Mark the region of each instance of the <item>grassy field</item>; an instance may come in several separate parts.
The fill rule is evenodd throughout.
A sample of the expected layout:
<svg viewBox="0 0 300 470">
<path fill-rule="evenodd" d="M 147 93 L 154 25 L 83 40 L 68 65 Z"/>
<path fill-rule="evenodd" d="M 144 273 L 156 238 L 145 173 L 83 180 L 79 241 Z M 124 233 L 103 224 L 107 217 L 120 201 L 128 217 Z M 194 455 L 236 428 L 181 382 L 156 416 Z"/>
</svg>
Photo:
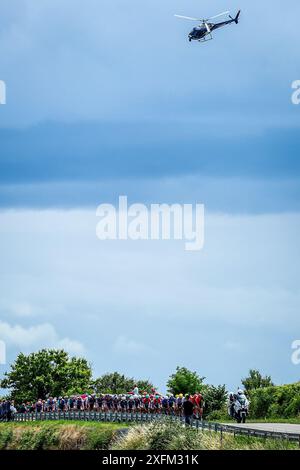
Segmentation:
<svg viewBox="0 0 300 470">
<path fill-rule="evenodd" d="M 118 450 L 299 450 L 298 444 L 280 440 L 252 438 L 224 434 L 221 439 L 221 433 L 203 432 L 174 423 L 154 423 L 147 425 L 131 425 L 125 434 L 120 433 L 121 429 L 127 428 L 124 424 L 56 421 L 47 422 L 7 423 L 0 424 L 0 450 L 10 449 L 27 450 L 103 450 L 107 449 Z"/>
</svg>

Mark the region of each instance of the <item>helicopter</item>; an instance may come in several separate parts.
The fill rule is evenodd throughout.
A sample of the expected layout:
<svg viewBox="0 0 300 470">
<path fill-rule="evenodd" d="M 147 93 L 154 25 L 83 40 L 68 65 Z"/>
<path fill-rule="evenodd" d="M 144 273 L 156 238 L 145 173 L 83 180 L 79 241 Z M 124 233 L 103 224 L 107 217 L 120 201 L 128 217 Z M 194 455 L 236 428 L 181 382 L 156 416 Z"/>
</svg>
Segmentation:
<svg viewBox="0 0 300 470">
<path fill-rule="evenodd" d="M 205 42 L 213 39 L 212 34 L 213 31 L 222 27 L 233 23 L 238 24 L 241 11 L 240 9 L 237 14 L 234 18 L 229 15 L 230 19 L 219 23 L 212 23 L 211 20 L 229 14 L 229 11 L 224 12 L 209 18 L 205 19 L 199 19 L 187 16 L 175 15 L 175 17 L 183 19 L 201 22 L 198 26 L 194 27 L 192 31 L 189 33 L 188 38 L 191 43 L 192 40 L 201 42 Z"/>
</svg>

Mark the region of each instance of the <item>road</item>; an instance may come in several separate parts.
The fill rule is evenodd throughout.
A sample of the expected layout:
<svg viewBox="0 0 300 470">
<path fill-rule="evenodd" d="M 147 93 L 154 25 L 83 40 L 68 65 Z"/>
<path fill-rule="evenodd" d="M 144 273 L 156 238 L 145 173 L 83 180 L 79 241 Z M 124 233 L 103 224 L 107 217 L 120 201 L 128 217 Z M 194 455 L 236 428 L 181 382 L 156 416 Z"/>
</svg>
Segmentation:
<svg viewBox="0 0 300 470">
<path fill-rule="evenodd" d="M 300 436 L 300 424 L 277 423 L 247 423 L 245 424 L 236 424 L 235 426 L 247 429 L 252 429 L 260 431 L 273 432 L 277 432 L 289 434 L 299 434 Z"/>
</svg>

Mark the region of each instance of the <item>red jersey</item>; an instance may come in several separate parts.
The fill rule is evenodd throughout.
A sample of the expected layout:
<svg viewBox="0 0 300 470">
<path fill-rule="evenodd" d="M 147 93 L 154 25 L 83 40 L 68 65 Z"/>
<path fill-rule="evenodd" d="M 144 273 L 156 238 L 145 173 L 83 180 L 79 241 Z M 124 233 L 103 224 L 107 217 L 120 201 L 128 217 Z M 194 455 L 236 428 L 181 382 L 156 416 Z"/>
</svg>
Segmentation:
<svg viewBox="0 0 300 470">
<path fill-rule="evenodd" d="M 201 406 L 201 404 L 203 400 L 203 396 L 200 394 L 199 394 L 195 396 L 195 402 L 197 406 Z"/>
</svg>

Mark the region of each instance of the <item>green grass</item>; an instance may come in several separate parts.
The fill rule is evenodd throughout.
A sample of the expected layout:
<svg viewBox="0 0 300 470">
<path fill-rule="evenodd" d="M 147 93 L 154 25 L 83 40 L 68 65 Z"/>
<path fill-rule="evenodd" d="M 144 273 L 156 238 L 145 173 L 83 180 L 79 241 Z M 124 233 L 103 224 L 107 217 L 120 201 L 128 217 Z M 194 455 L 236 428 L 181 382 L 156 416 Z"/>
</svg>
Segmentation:
<svg viewBox="0 0 300 470">
<path fill-rule="evenodd" d="M 112 441 L 116 438 L 118 430 L 127 427 L 126 424 L 90 422 L 51 421 L 41 422 L 28 422 L 0 423 L 0 450 L 8 449 L 29 450 L 49 450 L 53 449 L 72 450 L 78 449 L 99 450 L 107 449 Z"/>
<path fill-rule="evenodd" d="M 186 428 L 178 423 L 165 423 L 154 423 L 147 425 L 140 425 L 132 427 L 127 434 L 122 437 L 113 444 L 112 448 L 116 450 L 299 450 L 298 443 L 291 442 L 284 440 L 270 439 L 266 439 L 244 436 L 235 436 L 223 432 L 223 436 L 219 433 L 204 431 L 204 432 L 191 428 Z"/>
<path fill-rule="evenodd" d="M 220 433 L 197 430 L 180 424 L 168 421 L 157 423 L 134 425 L 130 425 L 127 433 L 123 435 L 119 433 L 120 429 L 127 428 L 126 424 L 76 421 L 36 421 L 38 422 L 0 423 L 0 450 L 8 449 L 25 450 L 103 450 L 107 449 L 126 450 L 299 450 L 298 443 L 289 442 L 285 440 L 266 439 L 243 436 L 234 436 L 223 432 L 222 438 Z"/>
</svg>

